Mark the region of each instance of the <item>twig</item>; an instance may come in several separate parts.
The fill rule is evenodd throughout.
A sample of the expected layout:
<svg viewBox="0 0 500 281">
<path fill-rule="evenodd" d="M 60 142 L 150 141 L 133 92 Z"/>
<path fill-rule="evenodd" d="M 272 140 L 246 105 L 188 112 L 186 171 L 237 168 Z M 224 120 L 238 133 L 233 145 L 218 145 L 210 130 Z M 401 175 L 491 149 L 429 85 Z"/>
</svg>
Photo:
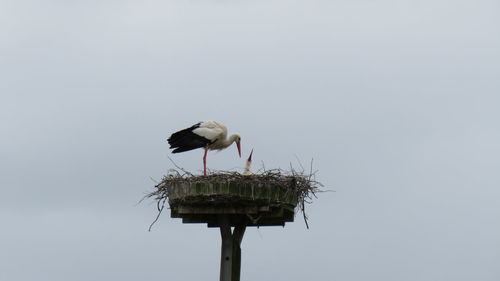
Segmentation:
<svg viewBox="0 0 500 281">
<path fill-rule="evenodd" d="M 193 174 L 183 168 L 179 166 L 168 156 L 168 158 L 176 168 L 182 171 L 186 174 L 191 175 L 189 176 L 193 176 Z"/>
<path fill-rule="evenodd" d="M 308 220 L 308 219 L 305 212 L 305 205 L 303 200 L 302 203 L 302 212 L 305 224 L 306 224 L 306 228 L 309 229 Z"/>
<path fill-rule="evenodd" d="M 160 183 L 152 177 L 150 176 L 149 178 L 154 182 L 157 184 Z"/>
<path fill-rule="evenodd" d="M 158 213 L 155 219 L 150 225 L 148 231 L 150 232 L 153 226 L 158 220 L 165 206 L 165 201 L 166 203 L 167 198 L 164 198 L 163 200 L 159 200 L 157 205 L 158 209 Z M 162 205 L 160 209 L 159 204 L 159 203 L 162 201 Z"/>
<path fill-rule="evenodd" d="M 294 155 L 302 170 L 302 174 L 305 170 L 300 160 L 296 154 L 294 154 Z"/>
</svg>

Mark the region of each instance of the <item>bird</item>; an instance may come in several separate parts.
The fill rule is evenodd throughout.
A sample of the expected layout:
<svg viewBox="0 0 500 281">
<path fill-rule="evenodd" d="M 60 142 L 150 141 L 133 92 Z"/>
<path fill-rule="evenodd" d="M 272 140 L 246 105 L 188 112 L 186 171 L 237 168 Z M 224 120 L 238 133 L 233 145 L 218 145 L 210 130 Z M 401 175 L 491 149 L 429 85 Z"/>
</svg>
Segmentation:
<svg viewBox="0 0 500 281">
<path fill-rule="evenodd" d="M 174 133 L 167 140 L 170 146 L 170 149 L 173 149 L 172 153 L 178 153 L 188 151 L 199 148 L 204 148 L 204 153 L 203 157 L 204 175 L 206 176 L 206 158 L 208 150 L 222 150 L 228 147 L 235 142 L 238 150 L 239 157 L 241 157 L 241 138 L 239 134 L 233 134 L 228 137 L 227 134 L 227 127 L 222 123 L 215 121 L 201 121 L 189 127 Z"/>
<path fill-rule="evenodd" d="M 250 154 L 247 160 L 246 161 L 245 167 L 243 173 L 243 175 L 250 175 L 251 173 L 251 171 L 250 171 L 252 159 L 253 149 L 252 149 Z"/>
</svg>

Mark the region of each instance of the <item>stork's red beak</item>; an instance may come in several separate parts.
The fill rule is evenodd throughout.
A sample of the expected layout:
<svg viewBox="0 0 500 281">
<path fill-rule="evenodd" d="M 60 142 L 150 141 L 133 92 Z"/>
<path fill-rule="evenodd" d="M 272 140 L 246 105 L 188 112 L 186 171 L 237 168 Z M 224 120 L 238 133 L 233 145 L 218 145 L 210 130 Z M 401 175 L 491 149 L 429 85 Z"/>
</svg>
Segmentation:
<svg viewBox="0 0 500 281">
<path fill-rule="evenodd" d="M 237 147 L 239 156 L 241 159 L 241 146 L 239 141 L 237 142 L 236 143 Z"/>
</svg>

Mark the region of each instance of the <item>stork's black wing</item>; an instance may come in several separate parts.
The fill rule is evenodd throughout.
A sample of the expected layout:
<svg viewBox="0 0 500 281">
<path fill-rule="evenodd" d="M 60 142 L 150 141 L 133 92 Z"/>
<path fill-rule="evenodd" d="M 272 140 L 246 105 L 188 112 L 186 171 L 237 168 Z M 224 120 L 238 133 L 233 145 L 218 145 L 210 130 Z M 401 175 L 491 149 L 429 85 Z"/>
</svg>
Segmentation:
<svg viewBox="0 0 500 281">
<path fill-rule="evenodd" d="M 168 138 L 168 143 L 170 144 L 170 148 L 173 149 L 172 153 L 177 153 L 191 150 L 204 147 L 211 143 L 210 140 L 194 133 L 193 130 L 200 127 L 201 122 L 190 127 L 174 133 Z"/>
</svg>

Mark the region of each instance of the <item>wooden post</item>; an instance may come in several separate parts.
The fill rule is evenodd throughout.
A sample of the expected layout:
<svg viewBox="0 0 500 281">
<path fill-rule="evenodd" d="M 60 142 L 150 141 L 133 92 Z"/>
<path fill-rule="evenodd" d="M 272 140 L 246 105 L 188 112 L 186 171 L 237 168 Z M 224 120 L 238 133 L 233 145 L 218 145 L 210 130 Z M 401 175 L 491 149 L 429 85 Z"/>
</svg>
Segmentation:
<svg viewBox="0 0 500 281">
<path fill-rule="evenodd" d="M 221 249 L 221 258 L 220 277 L 220 281 L 231 281 L 232 269 L 233 257 L 232 259 L 233 251 L 233 241 L 231 231 L 231 227 L 227 216 L 220 216 L 220 229 L 222 242 Z"/>
<path fill-rule="evenodd" d="M 236 226 L 232 232 L 229 218 L 226 216 L 220 216 L 219 220 L 222 244 L 221 247 L 221 258 L 220 277 L 220 281 L 240 281 L 241 261 L 241 247 L 240 247 L 243 236 L 247 226 L 242 225 Z"/>
<path fill-rule="evenodd" d="M 232 236 L 233 236 L 233 254 L 232 275 L 232 280 L 230 281 L 240 281 L 241 263 L 241 244 L 242 240 L 246 227 L 247 226 L 236 226 L 234 229 Z"/>
</svg>

